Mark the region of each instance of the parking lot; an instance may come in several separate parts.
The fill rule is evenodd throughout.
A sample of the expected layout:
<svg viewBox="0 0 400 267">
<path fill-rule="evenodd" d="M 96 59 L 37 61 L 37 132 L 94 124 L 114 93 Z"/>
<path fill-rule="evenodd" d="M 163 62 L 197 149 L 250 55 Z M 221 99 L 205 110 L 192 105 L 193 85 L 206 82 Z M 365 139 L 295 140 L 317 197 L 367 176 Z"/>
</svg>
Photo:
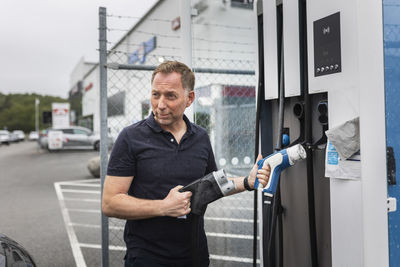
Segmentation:
<svg viewBox="0 0 400 267">
<path fill-rule="evenodd" d="M 253 260 L 249 256 L 252 252 L 252 237 L 253 218 L 252 197 L 251 193 L 244 193 L 241 195 L 231 196 L 211 204 L 208 208 L 205 219 L 206 234 L 208 238 L 211 262 L 211 266 L 250 266 Z M 78 266 L 99 266 L 101 258 L 101 241 L 100 194 L 100 185 L 99 178 L 95 180 L 84 180 L 60 182 L 55 183 L 55 187 L 75 260 Z M 110 219 L 110 266 L 123 266 L 123 260 L 125 246 L 122 240 L 124 225 L 124 220 Z M 226 246 L 221 244 L 232 243 L 233 251 L 225 251 Z M 213 216 L 213 214 L 220 214 L 220 216 Z"/>
<path fill-rule="evenodd" d="M 39 266 L 100 266 L 101 254 L 100 181 L 92 178 L 86 168 L 86 161 L 99 153 L 94 151 L 63 151 L 50 153 L 37 148 L 36 144 L 32 142 L 25 142 L 8 146 L 0 147 L 0 167 L 2 171 L 0 193 L 0 211 L 2 218 L 0 222 L 0 232 L 10 235 L 28 249 Z M 211 260 L 211 266 L 250 266 L 252 262 L 253 196 L 251 191 L 219 200 L 209 205 L 205 217 L 205 224 Z M 123 259 L 125 248 L 122 238 L 123 234 L 124 220 L 110 219 L 109 223 L 110 249 L 110 266 L 123 266 Z"/>
</svg>

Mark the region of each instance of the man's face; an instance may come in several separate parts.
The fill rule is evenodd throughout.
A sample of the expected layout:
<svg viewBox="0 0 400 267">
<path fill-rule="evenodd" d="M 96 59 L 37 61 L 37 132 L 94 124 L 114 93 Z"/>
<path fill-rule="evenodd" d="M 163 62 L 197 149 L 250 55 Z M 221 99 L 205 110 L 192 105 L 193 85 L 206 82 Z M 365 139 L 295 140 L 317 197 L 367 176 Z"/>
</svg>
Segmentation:
<svg viewBox="0 0 400 267">
<path fill-rule="evenodd" d="M 174 72 L 172 73 L 157 73 L 154 78 L 152 83 L 151 104 L 155 119 L 164 130 L 174 127 L 182 119 L 185 109 L 190 106 L 194 99 L 194 91 L 188 92 L 182 87 L 181 78 L 181 74 Z"/>
</svg>

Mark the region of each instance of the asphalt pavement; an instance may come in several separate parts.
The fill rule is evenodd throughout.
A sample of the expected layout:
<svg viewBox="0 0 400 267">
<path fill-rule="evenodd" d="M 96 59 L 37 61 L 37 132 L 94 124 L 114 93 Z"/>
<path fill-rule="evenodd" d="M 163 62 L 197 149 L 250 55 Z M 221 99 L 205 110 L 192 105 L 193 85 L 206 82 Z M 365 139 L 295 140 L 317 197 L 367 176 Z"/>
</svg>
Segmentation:
<svg viewBox="0 0 400 267">
<path fill-rule="evenodd" d="M 95 151 L 69 151 L 49 152 L 38 148 L 35 142 L 26 142 L 0 146 L 0 232 L 16 240 L 27 249 L 34 258 L 38 266 L 75 266 L 75 262 L 54 185 L 57 182 L 62 182 L 80 180 L 93 180 L 86 167 L 87 161 L 99 153 Z"/>
</svg>

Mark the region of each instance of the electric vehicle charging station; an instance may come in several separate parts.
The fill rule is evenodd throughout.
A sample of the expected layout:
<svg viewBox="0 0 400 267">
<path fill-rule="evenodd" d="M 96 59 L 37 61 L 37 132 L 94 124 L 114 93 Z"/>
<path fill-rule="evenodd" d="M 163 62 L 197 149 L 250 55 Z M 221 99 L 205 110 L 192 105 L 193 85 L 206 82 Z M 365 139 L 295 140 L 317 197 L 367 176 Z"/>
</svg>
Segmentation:
<svg viewBox="0 0 400 267">
<path fill-rule="evenodd" d="M 259 146 L 264 156 L 292 144 L 301 143 L 306 147 L 308 159 L 282 172 L 277 193 L 272 200 L 265 195 L 259 207 L 263 215 L 258 226 L 260 235 L 260 266 L 400 266 L 400 211 L 395 208 L 400 195 L 400 189 L 396 182 L 395 160 L 400 150 L 400 124 L 398 106 L 400 99 L 398 88 L 400 84 L 400 34 L 395 38 L 385 33 L 393 27 L 400 32 L 399 0 L 388 1 L 364 0 L 291 0 L 258 0 L 255 9 L 258 25 L 258 36 L 259 88 L 258 92 Z M 359 159 L 340 160 L 337 167 L 347 171 L 351 160 L 352 175 L 330 173 L 328 178 L 326 164 L 333 164 L 326 152 L 329 144 L 324 131 L 333 129 L 359 117 Z M 282 133 L 290 135 L 290 142 L 285 144 L 282 140 Z"/>
</svg>

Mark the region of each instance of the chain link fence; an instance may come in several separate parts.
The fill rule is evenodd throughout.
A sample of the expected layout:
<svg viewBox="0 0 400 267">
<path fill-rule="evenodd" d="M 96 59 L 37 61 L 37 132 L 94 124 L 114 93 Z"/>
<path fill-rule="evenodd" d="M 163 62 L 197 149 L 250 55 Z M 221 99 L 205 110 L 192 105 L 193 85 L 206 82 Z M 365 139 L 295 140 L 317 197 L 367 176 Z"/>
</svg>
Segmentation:
<svg viewBox="0 0 400 267">
<path fill-rule="evenodd" d="M 200 59 L 194 61 L 194 69 L 207 67 L 226 70 L 226 72 L 217 74 L 196 72 L 196 86 L 195 90 L 196 98 L 194 105 L 194 122 L 208 130 L 218 169 L 224 168 L 230 176 L 246 176 L 254 163 L 255 117 L 255 79 L 254 74 L 242 74 L 247 70 L 253 70 L 248 61 L 242 60 Z M 253 194 L 248 192 L 224 198 L 210 204 L 205 215 L 205 229 L 209 247 L 211 266 L 249 266 L 252 262 L 253 242 Z"/>
<path fill-rule="evenodd" d="M 109 133 L 112 137 L 115 140 L 122 129 L 130 125 L 148 117 L 151 112 L 150 102 L 151 88 L 151 81 L 152 71 L 144 67 L 141 71 L 140 68 L 135 70 L 113 69 L 107 68 L 108 84 L 107 90 L 108 98 L 108 123 Z M 110 266 L 122 266 L 122 260 L 125 254 L 125 244 L 123 238 L 123 227 L 125 224 L 125 220 L 109 218 L 109 250 Z M 108 62 L 126 64 L 129 59 L 129 54 L 114 50 L 109 53 L 108 58 Z M 147 64 L 152 68 L 160 63 L 159 56 L 154 56 L 147 57 Z M 162 56 L 167 60 L 179 60 L 179 57 L 168 56 Z"/>
<path fill-rule="evenodd" d="M 234 57 L 232 50 L 215 49 L 216 53 L 227 51 L 231 54 L 229 58 L 223 57 L 211 57 L 204 54 L 201 48 L 196 48 L 196 42 L 204 41 L 204 37 L 193 36 L 194 50 L 200 53 L 193 58 L 193 68 L 196 78 L 195 93 L 196 97 L 193 106 L 193 121 L 207 130 L 210 138 L 218 168 L 223 168 L 231 176 L 246 176 L 254 163 L 256 96 L 255 88 L 256 80 L 254 71 L 255 67 L 255 62 L 242 56 Z M 123 48 L 128 46 L 122 42 L 111 49 L 99 53 L 107 53 L 107 133 L 115 140 L 123 128 L 148 117 L 151 113 L 150 97 L 151 93 L 151 80 L 152 70 L 164 60 L 175 60 L 182 61 L 179 51 L 179 47 L 170 50 L 171 54 L 158 52 L 157 49 L 145 55 L 135 57 L 133 53 L 129 53 Z M 211 266 L 250 266 L 253 262 L 253 193 L 246 192 L 227 197 L 210 204 L 205 215 L 205 228 L 208 241 L 211 262 Z M 123 260 L 125 253 L 125 245 L 123 237 L 124 220 L 109 218 L 107 227 L 103 227 L 102 231 L 108 231 L 108 244 L 109 266 L 123 266 Z M 159 40 L 167 37 L 154 33 L 153 36 Z M 94 266 L 95 262 L 87 262 L 87 266 Z M 108 252 L 103 247 L 103 254 Z M 165 23 L 162 19 L 159 24 Z"/>
</svg>

